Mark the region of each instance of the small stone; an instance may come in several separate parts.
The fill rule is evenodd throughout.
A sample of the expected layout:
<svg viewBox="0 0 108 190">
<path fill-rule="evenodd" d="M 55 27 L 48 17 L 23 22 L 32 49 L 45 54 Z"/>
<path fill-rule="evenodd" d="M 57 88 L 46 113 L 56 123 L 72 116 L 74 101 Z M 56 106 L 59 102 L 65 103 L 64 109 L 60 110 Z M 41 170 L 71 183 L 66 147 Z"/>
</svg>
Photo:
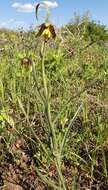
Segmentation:
<svg viewBox="0 0 108 190">
<path fill-rule="evenodd" d="M 10 183 L 7 183 L 3 189 L 4 190 L 23 190 L 21 186 Z"/>
</svg>

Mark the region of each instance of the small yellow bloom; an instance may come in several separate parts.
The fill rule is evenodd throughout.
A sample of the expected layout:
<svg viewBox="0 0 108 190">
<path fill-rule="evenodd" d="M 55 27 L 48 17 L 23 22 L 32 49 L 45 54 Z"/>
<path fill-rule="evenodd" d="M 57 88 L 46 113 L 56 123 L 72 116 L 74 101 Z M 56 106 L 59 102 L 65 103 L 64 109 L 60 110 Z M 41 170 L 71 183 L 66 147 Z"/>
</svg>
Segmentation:
<svg viewBox="0 0 108 190">
<path fill-rule="evenodd" d="M 48 28 L 44 30 L 42 34 L 42 37 L 43 35 L 45 39 L 47 39 L 51 38 L 51 33 L 49 29 Z"/>
<path fill-rule="evenodd" d="M 45 23 L 44 23 L 38 27 L 40 28 L 37 34 L 37 37 L 43 36 L 46 43 L 50 38 L 51 38 L 55 39 L 56 37 L 56 33 L 53 25 Z"/>
</svg>

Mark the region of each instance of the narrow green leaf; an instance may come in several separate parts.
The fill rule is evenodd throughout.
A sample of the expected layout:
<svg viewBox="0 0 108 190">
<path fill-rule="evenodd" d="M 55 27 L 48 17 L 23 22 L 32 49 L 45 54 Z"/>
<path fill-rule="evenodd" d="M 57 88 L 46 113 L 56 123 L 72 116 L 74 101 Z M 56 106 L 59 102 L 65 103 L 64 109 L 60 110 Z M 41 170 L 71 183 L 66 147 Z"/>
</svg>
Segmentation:
<svg viewBox="0 0 108 190">
<path fill-rule="evenodd" d="M 53 182 L 55 181 L 53 181 L 49 178 L 48 178 L 41 173 L 37 167 L 35 167 L 36 169 L 37 174 L 44 183 L 49 185 L 49 186 L 54 188 L 56 190 L 60 190 L 60 188 Z"/>
<path fill-rule="evenodd" d="M 81 110 L 83 105 L 83 103 L 81 103 L 81 104 L 78 108 L 70 122 L 66 131 L 64 135 L 64 137 L 61 144 L 60 153 L 62 154 L 63 149 L 65 145 L 66 141 L 67 138 L 73 125 L 75 120 L 76 120 L 77 116 Z"/>
<path fill-rule="evenodd" d="M 20 98 L 18 98 L 18 101 L 20 108 L 27 119 L 27 114 L 22 103 Z"/>
</svg>

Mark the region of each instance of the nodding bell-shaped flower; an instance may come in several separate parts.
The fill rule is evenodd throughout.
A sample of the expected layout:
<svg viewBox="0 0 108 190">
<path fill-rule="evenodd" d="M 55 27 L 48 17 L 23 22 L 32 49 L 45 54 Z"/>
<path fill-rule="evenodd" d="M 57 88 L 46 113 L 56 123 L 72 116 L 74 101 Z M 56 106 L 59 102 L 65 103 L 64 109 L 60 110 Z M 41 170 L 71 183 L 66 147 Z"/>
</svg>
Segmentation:
<svg viewBox="0 0 108 190">
<path fill-rule="evenodd" d="M 45 42 L 46 42 L 51 38 L 55 40 L 56 36 L 56 34 L 55 29 L 53 25 L 48 23 L 44 23 L 39 26 L 39 30 L 36 36 L 37 37 L 43 36 L 41 37 L 43 37 Z"/>
<path fill-rule="evenodd" d="M 25 57 L 21 59 L 21 65 L 22 65 L 28 69 L 28 70 L 32 71 L 32 67 L 33 65 L 32 61 L 29 57 Z"/>
</svg>

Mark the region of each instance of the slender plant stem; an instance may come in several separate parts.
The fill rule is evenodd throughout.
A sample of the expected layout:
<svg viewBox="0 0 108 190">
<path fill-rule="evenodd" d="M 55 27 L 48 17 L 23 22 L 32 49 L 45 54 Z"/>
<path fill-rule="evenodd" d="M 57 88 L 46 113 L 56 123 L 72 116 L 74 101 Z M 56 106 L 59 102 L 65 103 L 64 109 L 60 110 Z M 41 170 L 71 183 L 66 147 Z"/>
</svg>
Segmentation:
<svg viewBox="0 0 108 190">
<path fill-rule="evenodd" d="M 46 43 L 44 42 L 43 42 L 41 50 L 42 58 L 42 77 L 44 89 L 44 93 L 45 103 L 44 102 L 45 106 L 45 111 L 49 127 L 50 132 L 52 136 L 53 147 L 56 152 L 57 150 L 57 142 L 56 135 L 53 123 L 52 124 L 51 114 L 50 107 L 50 103 L 48 93 L 47 84 L 45 72 L 45 64 L 44 66 L 45 60 L 45 47 Z"/>
<path fill-rule="evenodd" d="M 42 45 L 41 51 L 42 59 L 42 77 L 44 89 L 44 97 L 46 102 L 44 103 L 46 116 L 48 123 L 49 128 L 51 135 L 52 139 L 53 147 L 52 151 L 54 156 L 55 156 L 55 162 L 59 178 L 59 185 L 61 186 L 62 183 L 62 189 L 65 190 L 66 190 L 66 188 L 63 176 L 61 170 L 61 160 L 59 152 L 59 148 L 58 147 L 56 133 L 53 122 L 52 123 L 51 114 L 50 103 L 48 91 L 47 86 L 47 82 L 45 72 L 45 64 L 44 66 L 45 60 L 45 44 L 46 46 L 45 40 Z"/>
<path fill-rule="evenodd" d="M 45 94 L 44 95 L 46 100 L 47 100 L 48 94 L 47 85 L 45 71 L 45 64 L 44 66 L 45 58 L 45 44 L 46 46 L 45 40 L 42 44 L 41 52 L 42 54 L 42 76 L 44 88 L 44 92 Z"/>
</svg>

